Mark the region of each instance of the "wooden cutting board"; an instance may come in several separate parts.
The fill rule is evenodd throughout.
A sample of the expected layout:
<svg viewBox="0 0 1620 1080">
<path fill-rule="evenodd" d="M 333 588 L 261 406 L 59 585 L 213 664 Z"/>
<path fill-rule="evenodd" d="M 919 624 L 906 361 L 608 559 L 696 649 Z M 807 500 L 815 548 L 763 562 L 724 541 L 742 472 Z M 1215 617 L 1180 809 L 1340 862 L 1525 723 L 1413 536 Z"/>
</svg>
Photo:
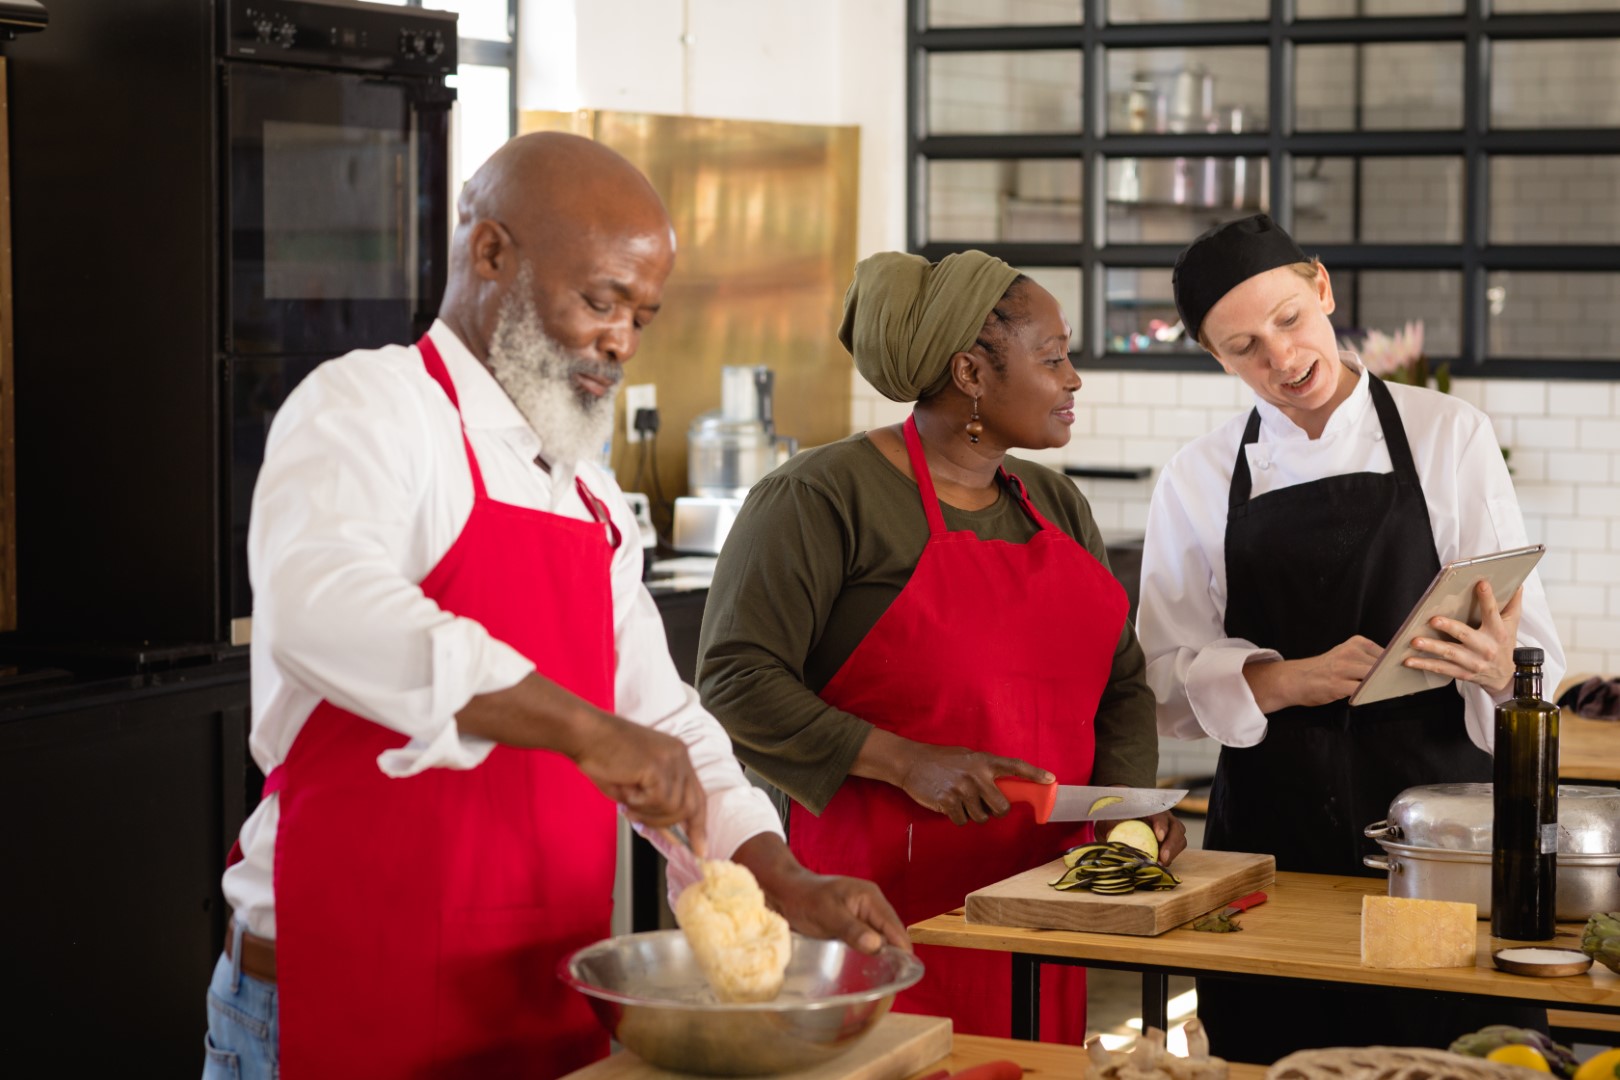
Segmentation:
<svg viewBox="0 0 1620 1080">
<path fill-rule="evenodd" d="M 950 1018 L 891 1013 L 884 1016 L 862 1040 L 838 1057 L 812 1068 L 781 1075 L 787 1080 L 899 1080 L 945 1057 L 952 1051 L 952 1026 Z M 621 1051 L 602 1061 L 568 1075 L 564 1080 L 690 1080 L 691 1074 L 679 1073 L 655 1067 L 629 1051 Z"/>
<path fill-rule="evenodd" d="M 1220 851 L 1186 850 L 1170 866 L 1183 884 L 1173 889 L 1112 896 L 1096 895 L 1080 890 L 1057 891 L 1048 884 L 1064 870 L 1060 859 L 969 894 L 966 899 L 966 922 L 1013 927 L 1154 936 L 1224 906 L 1235 899 L 1271 885 L 1275 875 L 1275 861 L 1271 855 Z"/>
</svg>

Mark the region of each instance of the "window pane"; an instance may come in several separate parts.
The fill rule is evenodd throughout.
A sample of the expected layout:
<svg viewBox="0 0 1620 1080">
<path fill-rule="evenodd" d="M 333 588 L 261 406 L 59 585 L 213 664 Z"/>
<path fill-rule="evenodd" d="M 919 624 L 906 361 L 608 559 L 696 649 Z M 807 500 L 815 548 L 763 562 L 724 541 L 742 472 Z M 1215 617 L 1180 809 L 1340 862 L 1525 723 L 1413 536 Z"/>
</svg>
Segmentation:
<svg viewBox="0 0 1620 1080">
<path fill-rule="evenodd" d="M 1620 0 L 1492 0 L 1491 9 L 1493 15 L 1519 13 L 1560 12 L 1611 12 L 1620 11 Z"/>
<path fill-rule="evenodd" d="M 506 68 L 463 64 L 459 66 L 454 81 L 458 95 L 456 106 L 458 133 L 452 183 L 453 192 L 483 164 L 485 160 L 511 136 L 510 70 Z"/>
<path fill-rule="evenodd" d="M 1498 128 L 1620 126 L 1620 40 L 1611 39 L 1539 41 L 1495 41 L 1491 48 L 1491 126 Z"/>
<path fill-rule="evenodd" d="M 457 37 L 486 40 L 510 41 L 508 26 L 508 0 L 425 0 L 424 7 L 455 12 L 459 13 Z"/>
<path fill-rule="evenodd" d="M 1149 352 L 1156 353 L 1198 352 L 1197 342 L 1187 342 L 1180 330 L 1179 316 L 1174 306 L 1170 268 L 1136 269 L 1108 268 L 1106 272 L 1106 350 L 1111 353 Z"/>
<path fill-rule="evenodd" d="M 1264 131 L 1267 126 L 1267 49 L 1263 47 L 1115 49 L 1106 53 L 1109 94 L 1109 129 L 1110 133 Z"/>
<path fill-rule="evenodd" d="M 1075 24 L 1082 21 L 1082 0 L 928 0 L 928 24 L 932 27 L 995 25 L 1052 25 Z"/>
<path fill-rule="evenodd" d="M 1350 45 L 1317 45 L 1297 47 L 1295 65 L 1296 87 L 1295 128 L 1302 131 L 1341 130 L 1460 129 L 1463 115 L 1463 44 L 1456 42 Z"/>
<path fill-rule="evenodd" d="M 1358 160 L 1353 158 L 1298 157 L 1294 159 L 1295 225 L 1293 233 L 1297 240 L 1328 243 L 1360 242 L 1379 243 L 1460 243 L 1462 237 L 1463 161 L 1455 157 L 1368 157 Z M 1359 224 L 1355 212 L 1359 201 Z"/>
<path fill-rule="evenodd" d="M 1488 275 L 1488 355 L 1507 358 L 1614 359 L 1616 341 L 1620 339 L 1620 273 L 1559 273 L 1504 271 Z"/>
<path fill-rule="evenodd" d="M 1082 54 L 1078 51 L 1040 51 L 1028 52 L 933 53 L 928 56 L 928 130 L 930 134 L 1076 132 L 1081 129 L 1081 80 Z"/>
<path fill-rule="evenodd" d="M 1072 331 L 1071 350 L 1078 350 L 1082 339 L 1082 273 L 1078 268 L 1066 267 L 1019 267 L 1023 272 L 1053 295 L 1059 303 Z"/>
<path fill-rule="evenodd" d="M 1620 157 L 1540 157 L 1495 157 L 1490 163 L 1490 242 L 1500 244 L 1523 243 L 1566 244 L 1620 244 Z"/>
<path fill-rule="evenodd" d="M 1108 207 L 1108 243 L 1168 243 L 1181 245 L 1213 225 L 1269 209 L 1269 163 L 1263 156 L 1262 157 L 1112 158 L 1106 164 Z"/>
<path fill-rule="evenodd" d="M 1336 307 L 1329 319 L 1342 338 L 1360 339 L 1369 329 L 1389 333 L 1400 329 L 1408 321 L 1421 320 L 1424 324 L 1425 353 L 1431 358 L 1454 356 L 1460 352 L 1461 299 L 1461 273 L 1452 271 L 1337 271 L 1328 266 Z"/>
<path fill-rule="evenodd" d="M 1076 160 L 1021 160 L 953 161 L 932 160 L 927 164 L 928 188 L 927 241 L 990 242 L 994 241 L 1077 242 L 1082 239 L 1081 191 L 1081 163 Z"/>
<path fill-rule="evenodd" d="M 1297 19 L 1402 16 L 1461 14 L 1464 9 L 1464 0 L 1297 0 L 1296 15 Z"/>
<path fill-rule="evenodd" d="M 1108 21 L 1115 23 L 1206 21 L 1255 21 L 1269 18 L 1269 0 L 1108 0 Z"/>
</svg>

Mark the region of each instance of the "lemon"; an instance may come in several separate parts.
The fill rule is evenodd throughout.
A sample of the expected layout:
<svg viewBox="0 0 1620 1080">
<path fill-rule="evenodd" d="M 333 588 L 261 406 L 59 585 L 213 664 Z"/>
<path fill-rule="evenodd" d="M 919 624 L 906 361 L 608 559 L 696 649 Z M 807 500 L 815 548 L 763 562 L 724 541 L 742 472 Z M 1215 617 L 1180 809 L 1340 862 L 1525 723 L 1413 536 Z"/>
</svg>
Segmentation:
<svg viewBox="0 0 1620 1080">
<path fill-rule="evenodd" d="M 1551 1071 L 1547 1061 L 1541 1053 L 1531 1047 L 1519 1044 L 1509 1044 L 1498 1047 L 1486 1055 L 1487 1060 L 1499 1063 L 1524 1067 L 1547 1073 Z"/>
<path fill-rule="evenodd" d="M 1580 1065 L 1575 1075 L 1575 1080 L 1613 1080 L 1620 1075 L 1620 1049 L 1611 1049 L 1596 1055 Z"/>
</svg>

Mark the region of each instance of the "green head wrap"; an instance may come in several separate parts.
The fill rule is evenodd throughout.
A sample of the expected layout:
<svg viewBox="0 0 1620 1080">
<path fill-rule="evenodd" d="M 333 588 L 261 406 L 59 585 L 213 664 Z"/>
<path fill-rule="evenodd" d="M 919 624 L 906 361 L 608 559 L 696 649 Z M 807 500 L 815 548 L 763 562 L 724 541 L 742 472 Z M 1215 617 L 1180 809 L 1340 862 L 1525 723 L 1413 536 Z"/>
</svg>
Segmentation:
<svg viewBox="0 0 1620 1080">
<path fill-rule="evenodd" d="M 954 354 L 970 349 L 992 310 L 1020 273 L 1003 261 L 975 249 L 950 255 L 935 265 L 916 255 L 897 252 L 880 253 L 860 261 L 846 295 L 839 339 L 851 353 L 859 373 L 884 396 L 899 402 L 914 402 L 942 390 L 950 379 L 949 360 Z"/>
</svg>

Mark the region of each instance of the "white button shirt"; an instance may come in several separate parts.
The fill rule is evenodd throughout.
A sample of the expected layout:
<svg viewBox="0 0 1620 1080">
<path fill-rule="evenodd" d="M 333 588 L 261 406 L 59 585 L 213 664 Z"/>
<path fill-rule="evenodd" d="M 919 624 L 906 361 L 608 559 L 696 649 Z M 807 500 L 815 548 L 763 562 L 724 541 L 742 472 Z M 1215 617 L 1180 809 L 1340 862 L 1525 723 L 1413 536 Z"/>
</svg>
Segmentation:
<svg viewBox="0 0 1620 1080">
<path fill-rule="evenodd" d="M 417 585 L 444 556 L 471 515 L 473 490 L 462 438 L 462 420 L 492 499 L 578 519 L 592 520 L 576 489 L 574 467 L 556 462 L 549 473 L 534 463 L 544 446 L 500 386 L 442 321 L 429 331 L 459 394 L 461 419 L 413 346 L 357 351 L 320 366 L 297 387 L 275 417 L 253 499 L 248 548 L 253 594 L 251 753 L 265 774 L 285 760 L 307 717 L 322 699 L 411 737 L 408 746 L 381 754 L 377 767 L 390 776 L 408 776 L 431 767 L 476 768 L 494 744 L 459 732 L 455 715 L 473 696 L 512 688 L 535 666 L 476 622 L 449 614 L 422 593 Z M 706 792 L 710 852 L 723 858 L 757 833 L 783 833 L 771 801 L 743 777 L 726 733 L 674 670 L 658 609 L 641 581 L 642 557 L 632 512 L 611 476 L 593 464 L 579 466 L 586 486 L 605 503 L 624 538 L 611 563 L 618 715 L 682 739 Z M 247 819 L 239 837 L 245 858 L 224 875 L 225 898 L 253 933 L 274 937 L 273 863 L 280 799 L 272 794 Z M 671 891 L 683 887 L 688 858 L 670 863 Z"/>
<path fill-rule="evenodd" d="M 1153 494 L 1146 529 L 1137 630 L 1147 661 L 1147 679 L 1156 696 L 1160 733 L 1182 739 L 1210 737 L 1234 748 L 1252 746 L 1263 740 L 1268 726 L 1241 672 L 1247 662 L 1281 656 L 1224 633 L 1227 587 L 1224 543 L 1233 466 L 1248 418 L 1247 411 L 1180 450 L 1165 467 Z M 1525 529 L 1512 484 L 1488 416 L 1457 397 L 1398 384 L 1387 384 L 1410 443 L 1440 564 L 1526 545 Z M 1357 472 L 1390 473 L 1393 467 L 1362 364 L 1354 355 L 1340 357 L 1359 377 L 1354 391 L 1332 414 L 1321 437 L 1313 440 L 1276 407 L 1255 397 L 1261 420 L 1257 441 L 1244 449 L 1253 481 L 1251 497 L 1328 477 Z M 1564 674 L 1565 659 L 1538 574 L 1526 580 L 1517 643 L 1544 649 L 1544 686 L 1556 687 Z M 1489 753 L 1494 741 L 1494 705 L 1512 691 L 1494 697 L 1478 684 L 1456 683 L 1465 702 L 1467 727 L 1471 741 Z"/>
</svg>

